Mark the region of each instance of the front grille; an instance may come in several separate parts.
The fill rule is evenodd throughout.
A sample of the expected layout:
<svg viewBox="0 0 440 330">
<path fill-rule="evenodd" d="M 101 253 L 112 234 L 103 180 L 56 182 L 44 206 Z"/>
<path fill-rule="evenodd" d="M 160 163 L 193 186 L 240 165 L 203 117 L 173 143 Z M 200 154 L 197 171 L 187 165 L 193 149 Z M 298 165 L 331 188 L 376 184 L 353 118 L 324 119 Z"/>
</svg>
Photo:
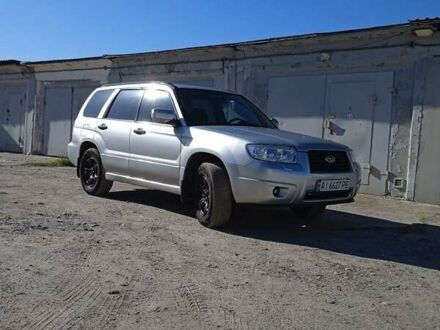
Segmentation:
<svg viewBox="0 0 440 330">
<path fill-rule="evenodd" d="M 351 195 L 352 191 L 352 189 L 349 190 L 341 191 L 317 192 L 307 192 L 304 198 L 304 200 L 310 200 L 308 201 L 315 200 L 333 199 L 336 198 L 347 198 Z"/>
<path fill-rule="evenodd" d="M 351 167 L 350 162 L 347 155 L 345 151 L 330 151 L 318 150 L 308 151 L 310 170 L 311 173 L 332 173 L 351 172 Z M 332 163 L 326 161 L 326 157 L 331 157 L 332 155 L 335 161 Z"/>
</svg>

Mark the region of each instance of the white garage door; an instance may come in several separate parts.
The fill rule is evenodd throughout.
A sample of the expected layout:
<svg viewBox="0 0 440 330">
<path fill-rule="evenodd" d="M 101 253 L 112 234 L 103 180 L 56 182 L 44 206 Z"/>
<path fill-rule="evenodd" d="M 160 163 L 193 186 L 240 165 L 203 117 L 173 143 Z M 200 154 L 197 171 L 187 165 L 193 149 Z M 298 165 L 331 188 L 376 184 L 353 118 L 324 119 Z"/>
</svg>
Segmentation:
<svg viewBox="0 0 440 330">
<path fill-rule="evenodd" d="M 21 152 L 23 151 L 24 136 L 24 123 L 25 101 L 25 94 L 23 88 L 15 87 L 11 87 L 2 90 L 0 97 L 0 151 Z"/>
<path fill-rule="evenodd" d="M 334 75 L 279 77 L 270 79 L 269 86 L 268 115 L 279 119 L 281 129 L 324 138 L 350 146 L 354 151 L 358 161 L 363 168 L 361 191 L 368 193 L 382 195 L 386 194 L 388 156 L 393 74 L 388 72 L 382 73 L 369 73 Z"/>
<path fill-rule="evenodd" d="M 325 83 L 326 79 L 325 76 L 296 76 L 294 77 L 282 77 L 270 79 L 269 84 L 268 115 L 278 120 L 280 129 L 314 136 L 322 138 L 324 109 Z"/>
<path fill-rule="evenodd" d="M 71 137 L 71 132 L 74 121 L 83 103 L 89 94 L 93 91 L 93 87 L 74 87 L 52 86 L 48 86 L 45 90 L 44 127 L 43 146 L 43 153 L 47 155 L 56 156 L 67 156 L 67 145 L 70 141 Z"/>
</svg>

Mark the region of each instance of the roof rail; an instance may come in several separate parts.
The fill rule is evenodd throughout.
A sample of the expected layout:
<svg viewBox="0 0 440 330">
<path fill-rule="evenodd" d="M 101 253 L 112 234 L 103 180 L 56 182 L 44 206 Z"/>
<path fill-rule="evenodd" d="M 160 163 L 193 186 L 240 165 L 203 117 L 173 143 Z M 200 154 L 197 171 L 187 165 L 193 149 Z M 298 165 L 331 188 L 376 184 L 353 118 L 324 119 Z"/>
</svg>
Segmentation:
<svg viewBox="0 0 440 330">
<path fill-rule="evenodd" d="M 100 87 L 107 87 L 116 86 L 127 85 L 146 84 L 161 84 L 172 87 L 174 88 L 175 86 L 171 83 L 169 83 L 161 81 L 135 81 L 131 82 L 127 82 L 113 83 L 103 85 Z"/>
</svg>

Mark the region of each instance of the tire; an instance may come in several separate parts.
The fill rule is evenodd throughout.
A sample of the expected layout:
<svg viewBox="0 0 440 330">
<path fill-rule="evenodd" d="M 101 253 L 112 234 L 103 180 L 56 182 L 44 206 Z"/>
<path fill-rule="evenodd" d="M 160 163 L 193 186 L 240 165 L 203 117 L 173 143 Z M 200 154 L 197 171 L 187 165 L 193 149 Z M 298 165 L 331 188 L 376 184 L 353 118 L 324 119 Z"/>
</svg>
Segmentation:
<svg viewBox="0 0 440 330">
<path fill-rule="evenodd" d="M 314 205 L 316 206 L 312 206 L 301 208 L 292 208 L 293 213 L 298 216 L 302 218 L 304 218 L 310 220 L 316 219 L 320 214 L 324 212 L 326 205 Z"/>
<path fill-rule="evenodd" d="M 229 179 L 225 169 L 213 163 L 203 163 L 197 168 L 195 199 L 194 197 L 197 218 L 201 224 L 209 228 L 217 228 L 225 226 L 229 222 L 231 214 L 233 202 Z"/>
<path fill-rule="evenodd" d="M 109 181 L 105 179 L 105 172 L 104 168 L 102 164 L 101 158 L 98 150 L 94 148 L 90 148 L 86 150 L 81 158 L 79 169 L 81 183 L 84 190 L 87 194 L 95 196 L 102 196 L 108 193 L 113 185 L 113 181 Z"/>
</svg>

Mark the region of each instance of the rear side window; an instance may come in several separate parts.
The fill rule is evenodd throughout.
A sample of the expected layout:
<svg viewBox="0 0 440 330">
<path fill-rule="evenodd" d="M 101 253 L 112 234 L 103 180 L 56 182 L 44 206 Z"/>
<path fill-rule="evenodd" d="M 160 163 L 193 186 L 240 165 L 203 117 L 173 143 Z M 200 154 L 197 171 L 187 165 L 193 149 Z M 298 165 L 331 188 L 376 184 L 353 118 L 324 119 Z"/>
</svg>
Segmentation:
<svg viewBox="0 0 440 330">
<path fill-rule="evenodd" d="M 140 104 L 144 90 L 121 90 L 116 97 L 111 106 L 108 112 L 106 117 L 109 119 L 128 120 L 134 120 Z"/>
<path fill-rule="evenodd" d="M 86 106 L 83 113 L 83 116 L 88 117 L 97 117 L 101 110 L 103 106 L 107 100 L 113 92 L 113 90 L 102 90 L 96 92 L 89 101 Z"/>
<path fill-rule="evenodd" d="M 147 90 L 144 95 L 140 109 L 138 119 L 138 121 L 151 121 L 151 113 L 152 109 L 170 110 L 174 111 L 173 102 L 169 93 L 165 91 L 159 90 Z"/>
</svg>

